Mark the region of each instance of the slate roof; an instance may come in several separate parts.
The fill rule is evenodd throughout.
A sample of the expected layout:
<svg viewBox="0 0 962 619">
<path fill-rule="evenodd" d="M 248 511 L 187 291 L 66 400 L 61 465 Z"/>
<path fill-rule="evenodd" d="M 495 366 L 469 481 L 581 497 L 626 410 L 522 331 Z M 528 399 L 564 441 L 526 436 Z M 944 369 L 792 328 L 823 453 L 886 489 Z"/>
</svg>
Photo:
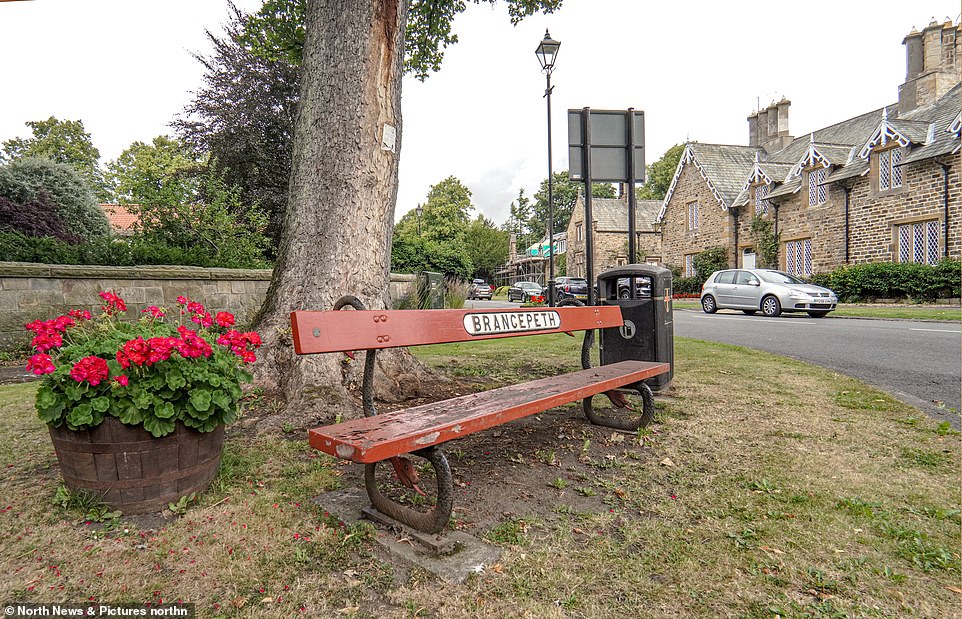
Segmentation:
<svg viewBox="0 0 962 619">
<path fill-rule="evenodd" d="M 809 155 L 809 148 L 813 145 L 819 155 L 830 162 L 831 168 L 823 185 L 865 175 L 870 169 L 869 161 L 858 156 L 884 121 L 912 143 L 906 150 L 900 165 L 935 157 L 957 153 L 961 150 L 959 128 L 962 123 L 960 108 L 962 84 L 958 84 L 936 102 L 910 111 L 899 117 L 897 104 L 891 104 L 817 130 L 794 139 L 783 149 L 769 153 L 759 148 L 747 146 L 689 143 L 676 171 L 675 178 L 658 214 L 663 217 L 681 170 L 693 160 L 724 207 L 746 205 L 750 196 L 748 187 L 757 153 L 759 168 L 776 183 L 768 195 L 768 199 L 791 195 L 801 190 L 801 179 L 797 176 L 786 182 L 789 173 Z"/>
<path fill-rule="evenodd" d="M 729 145 L 690 143 L 689 146 L 700 168 L 708 177 L 725 208 L 733 204 L 743 187 L 748 174 L 752 168 L 756 153 L 765 153 L 760 149 L 756 147 Z"/>
<path fill-rule="evenodd" d="M 610 199 L 592 198 L 592 214 L 597 232 L 605 232 L 626 233 L 628 229 L 628 207 L 625 199 Z M 653 225 L 660 209 L 662 204 L 661 200 L 638 200 L 636 204 L 635 219 L 637 232 L 654 232 Z"/>
</svg>

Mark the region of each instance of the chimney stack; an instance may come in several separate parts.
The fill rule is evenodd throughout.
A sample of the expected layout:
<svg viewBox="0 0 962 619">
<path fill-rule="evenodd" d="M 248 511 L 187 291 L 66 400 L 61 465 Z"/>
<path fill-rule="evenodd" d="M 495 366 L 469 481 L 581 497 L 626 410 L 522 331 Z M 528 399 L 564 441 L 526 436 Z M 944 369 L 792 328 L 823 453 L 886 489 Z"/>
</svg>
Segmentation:
<svg viewBox="0 0 962 619">
<path fill-rule="evenodd" d="M 919 33 L 915 28 L 902 40 L 906 50 L 906 80 L 899 88 L 899 99 L 898 108 L 899 114 L 933 103 L 944 95 L 953 87 L 960 82 L 960 54 L 962 54 L 962 26 L 954 25 L 950 18 L 941 24 L 934 19 Z"/>
</svg>

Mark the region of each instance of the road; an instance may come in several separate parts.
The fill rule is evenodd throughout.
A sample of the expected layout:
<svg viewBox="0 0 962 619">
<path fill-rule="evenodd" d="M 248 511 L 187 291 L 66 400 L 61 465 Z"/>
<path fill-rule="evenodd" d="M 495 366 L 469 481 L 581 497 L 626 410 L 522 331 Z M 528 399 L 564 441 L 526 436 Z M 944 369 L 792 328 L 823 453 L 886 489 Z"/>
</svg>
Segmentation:
<svg viewBox="0 0 962 619">
<path fill-rule="evenodd" d="M 941 420 L 947 420 L 958 428 L 962 396 L 962 331 L 958 323 L 834 318 L 812 319 L 803 315 L 783 315 L 777 319 L 722 311 L 711 316 L 695 309 L 679 309 L 673 313 L 675 335 L 744 346 L 786 356 L 829 368 L 864 381 Z"/>
<path fill-rule="evenodd" d="M 962 331 L 958 323 L 836 318 L 811 319 L 805 315 L 784 314 L 777 319 L 725 311 L 710 316 L 697 309 L 675 309 L 674 314 L 674 335 L 744 346 L 797 359 L 831 369 L 866 382 L 921 410 L 939 420 L 946 420 L 958 428 L 962 406 Z M 495 301 L 471 301 L 468 307 L 516 307 L 519 305 Z"/>
</svg>

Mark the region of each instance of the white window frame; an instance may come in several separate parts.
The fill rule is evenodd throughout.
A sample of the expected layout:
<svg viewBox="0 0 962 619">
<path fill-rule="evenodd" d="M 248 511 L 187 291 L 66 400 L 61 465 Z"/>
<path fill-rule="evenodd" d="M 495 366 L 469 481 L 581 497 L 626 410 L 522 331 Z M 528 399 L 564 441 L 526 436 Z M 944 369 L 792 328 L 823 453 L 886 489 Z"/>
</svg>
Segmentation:
<svg viewBox="0 0 962 619">
<path fill-rule="evenodd" d="M 696 232 L 699 228 L 699 202 L 696 201 L 688 203 L 688 230 L 691 232 Z"/>
<path fill-rule="evenodd" d="M 766 199 L 769 192 L 769 186 L 766 184 L 762 184 L 754 186 L 754 195 L 755 213 L 756 215 L 767 214 L 769 210 L 769 201 Z"/>
<path fill-rule="evenodd" d="M 787 273 L 798 276 L 808 276 L 812 275 L 813 253 L 811 239 L 800 239 L 786 242 L 785 247 L 786 265 L 785 269 Z"/>
<path fill-rule="evenodd" d="M 694 277 L 695 271 L 693 260 L 696 254 L 688 254 L 684 256 L 685 264 L 684 277 Z"/>
<path fill-rule="evenodd" d="M 584 229 L 582 223 L 579 221 L 576 225 L 576 239 L 579 243 L 584 240 Z"/>
<path fill-rule="evenodd" d="M 896 260 L 900 263 L 917 263 L 933 265 L 937 263 L 941 258 L 942 225 L 940 220 L 926 220 L 928 221 L 913 222 L 895 226 L 896 254 Z"/>
<path fill-rule="evenodd" d="M 879 191 L 886 191 L 902 187 L 902 170 L 900 165 L 902 158 L 902 149 L 898 147 L 878 152 L 877 156 L 878 160 L 878 187 Z"/>
<path fill-rule="evenodd" d="M 827 193 L 826 188 L 823 184 L 826 177 L 826 168 L 822 167 L 809 169 L 808 175 L 809 179 L 809 206 L 815 206 L 823 204 L 827 201 Z"/>
</svg>

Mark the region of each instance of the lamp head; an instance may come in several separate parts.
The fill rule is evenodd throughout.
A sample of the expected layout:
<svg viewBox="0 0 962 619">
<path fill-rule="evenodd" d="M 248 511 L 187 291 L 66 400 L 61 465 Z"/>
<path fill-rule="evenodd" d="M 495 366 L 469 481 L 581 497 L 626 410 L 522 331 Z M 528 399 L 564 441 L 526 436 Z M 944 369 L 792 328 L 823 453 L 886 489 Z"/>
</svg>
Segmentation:
<svg viewBox="0 0 962 619">
<path fill-rule="evenodd" d="M 550 73 L 553 69 L 558 51 L 560 47 L 560 42 L 552 39 L 547 29 L 546 30 L 545 36 L 536 49 L 536 54 L 544 72 Z"/>
</svg>

